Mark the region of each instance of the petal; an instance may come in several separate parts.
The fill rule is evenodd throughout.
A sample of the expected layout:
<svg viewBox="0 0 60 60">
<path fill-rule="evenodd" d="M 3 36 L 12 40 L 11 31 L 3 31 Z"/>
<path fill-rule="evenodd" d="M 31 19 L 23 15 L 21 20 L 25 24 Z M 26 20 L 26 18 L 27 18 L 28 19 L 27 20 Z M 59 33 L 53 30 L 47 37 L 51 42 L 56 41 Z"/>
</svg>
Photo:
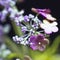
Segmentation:
<svg viewBox="0 0 60 60">
<path fill-rule="evenodd" d="M 51 21 L 55 21 L 57 19 L 53 17 L 52 17 L 50 13 L 51 11 L 48 9 L 38 9 L 32 8 L 31 10 L 36 13 L 40 14 L 46 18 L 47 19 Z"/>
<path fill-rule="evenodd" d="M 52 32 L 52 30 L 47 28 L 47 29 L 44 30 L 46 34 L 51 34 Z"/>
<path fill-rule="evenodd" d="M 47 28 L 46 27 L 46 25 L 42 23 L 41 22 L 40 27 L 43 29 Z"/>
<path fill-rule="evenodd" d="M 53 17 L 49 14 L 45 14 L 47 15 L 45 16 L 48 20 L 55 21 L 57 19 Z"/>
<path fill-rule="evenodd" d="M 37 50 L 38 49 L 36 45 L 33 44 L 29 46 L 34 50 Z"/>
<path fill-rule="evenodd" d="M 46 47 L 47 46 L 43 45 L 38 48 L 40 51 L 44 51 Z"/>
<path fill-rule="evenodd" d="M 54 21 L 57 19 L 53 17 L 52 18 L 51 14 L 41 12 L 39 13 L 45 17 L 45 18 L 49 20 Z"/>
<path fill-rule="evenodd" d="M 31 36 L 30 39 L 30 44 L 31 42 L 35 43 L 36 36 Z"/>
<path fill-rule="evenodd" d="M 44 38 L 45 44 L 49 44 L 49 40 L 46 38 Z"/>
<path fill-rule="evenodd" d="M 40 9 L 32 8 L 31 10 L 34 12 L 39 14 L 39 12 L 50 13 L 51 12 L 50 9 Z"/>
<path fill-rule="evenodd" d="M 51 26 L 55 26 L 59 24 L 57 22 L 53 22 L 52 24 L 51 22 Z"/>
<path fill-rule="evenodd" d="M 58 27 L 54 26 L 56 27 L 52 27 L 52 31 L 55 32 L 59 31 L 58 30 Z"/>
<path fill-rule="evenodd" d="M 43 42 L 41 41 L 45 39 L 43 38 L 45 38 L 43 34 L 39 34 L 38 36 L 37 34 L 36 42 L 39 42 L 37 43 L 41 42 Z"/>
</svg>

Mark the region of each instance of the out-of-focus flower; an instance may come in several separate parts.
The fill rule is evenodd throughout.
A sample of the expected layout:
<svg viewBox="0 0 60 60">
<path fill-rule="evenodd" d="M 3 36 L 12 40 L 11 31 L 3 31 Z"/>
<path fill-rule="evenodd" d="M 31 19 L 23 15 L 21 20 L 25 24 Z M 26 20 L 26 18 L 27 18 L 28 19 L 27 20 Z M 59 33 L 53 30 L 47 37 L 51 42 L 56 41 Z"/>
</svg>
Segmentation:
<svg viewBox="0 0 60 60">
<path fill-rule="evenodd" d="M 5 34 L 9 33 L 11 26 L 8 24 L 6 24 L 3 29 L 4 33 L 7 33 Z"/>
<path fill-rule="evenodd" d="M 0 0 L 0 5 L 4 6 L 5 8 L 15 5 L 16 0 Z"/>
<path fill-rule="evenodd" d="M 5 25 L 4 28 L 1 24 L 0 27 L 0 43 L 3 43 L 4 39 L 4 34 L 5 34 L 9 33 L 10 29 L 10 25 L 6 24 L 8 25 Z"/>
<path fill-rule="evenodd" d="M 30 36 L 29 43 L 30 43 L 30 47 L 34 50 L 44 51 L 46 47 L 47 44 L 49 44 L 48 38 L 47 40 L 44 36 L 44 35 L 40 34 L 40 35 L 35 36 L 37 35 Z"/>
<path fill-rule="evenodd" d="M 47 19 L 51 21 L 55 21 L 57 19 L 53 17 L 52 16 L 50 13 L 50 10 L 48 9 L 38 9 L 32 8 L 32 11 L 42 15 L 43 16 Z"/>
<path fill-rule="evenodd" d="M 12 52 L 8 49 L 7 48 L 5 44 L 2 44 L 0 47 L 0 56 L 4 57 L 3 58 L 10 54 Z"/>
<path fill-rule="evenodd" d="M 10 12 L 10 18 L 14 19 L 14 18 L 18 17 L 17 18 L 24 14 L 24 10 L 18 11 L 16 9 L 12 10 L 14 9 L 10 9 L 11 14 Z"/>
<path fill-rule="evenodd" d="M 43 30 L 44 28 L 45 33 L 50 34 L 53 32 L 57 32 L 58 31 L 58 27 L 56 26 L 57 24 L 57 22 L 54 22 L 50 23 L 46 20 L 43 20 L 43 23 L 40 24 L 40 26 Z"/>
<path fill-rule="evenodd" d="M 15 17 L 14 19 L 17 25 L 21 23 L 23 20 L 24 22 L 24 17 L 22 15 L 18 17 Z"/>
<path fill-rule="evenodd" d="M 0 21 L 4 22 L 6 17 L 8 13 L 6 9 L 4 9 L 4 10 L 0 12 Z"/>
<path fill-rule="evenodd" d="M 21 25 L 20 24 L 24 19 L 23 13 L 24 15 L 24 10 L 19 11 L 19 12 L 16 10 L 12 10 L 10 16 L 11 20 L 14 20 L 17 25 Z"/>
</svg>

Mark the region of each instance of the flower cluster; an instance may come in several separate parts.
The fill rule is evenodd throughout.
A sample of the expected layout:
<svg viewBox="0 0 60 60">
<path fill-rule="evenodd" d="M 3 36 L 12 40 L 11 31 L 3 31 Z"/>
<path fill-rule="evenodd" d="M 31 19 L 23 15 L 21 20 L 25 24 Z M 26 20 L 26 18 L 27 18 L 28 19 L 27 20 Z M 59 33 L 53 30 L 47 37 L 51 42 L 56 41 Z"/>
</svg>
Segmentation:
<svg viewBox="0 0 60 60">
<path fill-rule="evenodd" d="M 56 18 L 52 17 L 53 16 L 49 13 L 52 12 L 48 9 L 38 9 L 32 8 L 33 13 L 34 12 L 38 14 L 35 16 L 31 14 L 27 15 L 22 15 L 24 14 L 24 10 L 18 11 L 20 12 L 17 11 L 13 13 L 11 13 L 10 18 L 14 20 L 14 21 L 17 25 L 17 26 L 21 27 L 21 32 L 22 30 L 23 35 L 19 37 L 17 36 L 13 36 L 13 42 L 14 40 L 17 44 L 28 45 L 29 46 L 34 50 L 44 51 L 46 47 L 49 43 L 49 41 L 46 37 L 46 35 L 49 35 L 54 32 L 54 33 L 58 31 L 58 29 L 57 25 L 58 25 L 56 21 L 55 22 Z M 38 17 L 38 15 L 40 14 L 44 17 L 46 18 L 42 20 L 41 21 Z"/>
<path fill-rule="evenodd" d="M 26 45 L 30 46 L 33 50 L 37 50 L 44 51 L 46 47 L 49 43 L 49 41 L 46 37 L 46 35 L 51 35 L 49 34 L 54 33 L 58 31 L 58 29 L 57 25 L 58 25 L 56 21 L 56 17 L 55 19 L 51 14 L 51 13 L 50 9 L 40 9 L 32 8 L 31 10 L 36 13 L 38 14 L 35 16 L 33 14 L 25 15 L 24 14 L 25 11 L 24 10 L 18 11 L 18 10 L 15 5 L 15 4 L 17 0 L 0 0 L 0 5 L 4 7 L 5 8 L 1 11 L 0 12 L 0 21 L 4 21 L 6 18 L 7 14 L 9 14 L 10 19 L 14 21 L 15 22 L 17 26 L 21 27 L 21 29 L 22 33 L 24 34 L 18 37 L 17 35 L 15 36 L 13 36 L 13 41 L 14 41 L 18 44 Z M 0 37 L 3 33 L 3 30 L 5 30 L 4 33 L 5 31 L 6 33 L 6 29 L 3 29 L 1 25 L 0 28 Z M 38 17 L 38 15 L 41 15 L 45 18 L 42 20 L 41 21 Z M 20 0 L 22 1 L 24 0 Z"/>
</svg>

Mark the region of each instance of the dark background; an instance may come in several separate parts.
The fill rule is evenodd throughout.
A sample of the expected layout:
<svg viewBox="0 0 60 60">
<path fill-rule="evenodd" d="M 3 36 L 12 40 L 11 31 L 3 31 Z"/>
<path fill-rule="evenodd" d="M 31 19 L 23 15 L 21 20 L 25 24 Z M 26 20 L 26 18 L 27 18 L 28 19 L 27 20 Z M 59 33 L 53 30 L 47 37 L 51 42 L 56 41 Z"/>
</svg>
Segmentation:
<svg viewBox="0 0 60 60">
<path fill-rule="evenodd" d="M 33 7 L 38 8 L 47 8 L 51 9 L 53 16 L 54 16 L 59 19 L 60 15 L 60 6 L 59 8 L 60 4 L 60 0 L 25 0 L 25 2 L 23 3 L 19 3 L 15 4 L 17 5 L 19 9 L 25 9 L 27 11 L 26 14 L 27 12 L 30 13 L 30 9 Z"/>
</svg>

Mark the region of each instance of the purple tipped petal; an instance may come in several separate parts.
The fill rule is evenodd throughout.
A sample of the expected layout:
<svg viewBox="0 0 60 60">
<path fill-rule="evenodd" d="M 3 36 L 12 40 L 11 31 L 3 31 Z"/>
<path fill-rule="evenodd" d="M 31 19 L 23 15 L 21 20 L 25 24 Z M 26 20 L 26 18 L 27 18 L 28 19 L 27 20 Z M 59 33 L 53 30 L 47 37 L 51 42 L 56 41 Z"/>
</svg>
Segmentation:
<svg viewBox="0 0 60 60">
<path fill-rule="evenodd" d="M 37 9 L 38 12 L 50 13 L 51 12 L 50 9 Z"/>
<path fill-rule="evenodd" d="M 47 19 L 53 21 L 57 19 L 53 17 L 52 17 L 50 13 L 51 11 L 48 9 L 38 9 L 32 8 L 32 11 L 36 13 L 40 14 Z"/>
</svg>

